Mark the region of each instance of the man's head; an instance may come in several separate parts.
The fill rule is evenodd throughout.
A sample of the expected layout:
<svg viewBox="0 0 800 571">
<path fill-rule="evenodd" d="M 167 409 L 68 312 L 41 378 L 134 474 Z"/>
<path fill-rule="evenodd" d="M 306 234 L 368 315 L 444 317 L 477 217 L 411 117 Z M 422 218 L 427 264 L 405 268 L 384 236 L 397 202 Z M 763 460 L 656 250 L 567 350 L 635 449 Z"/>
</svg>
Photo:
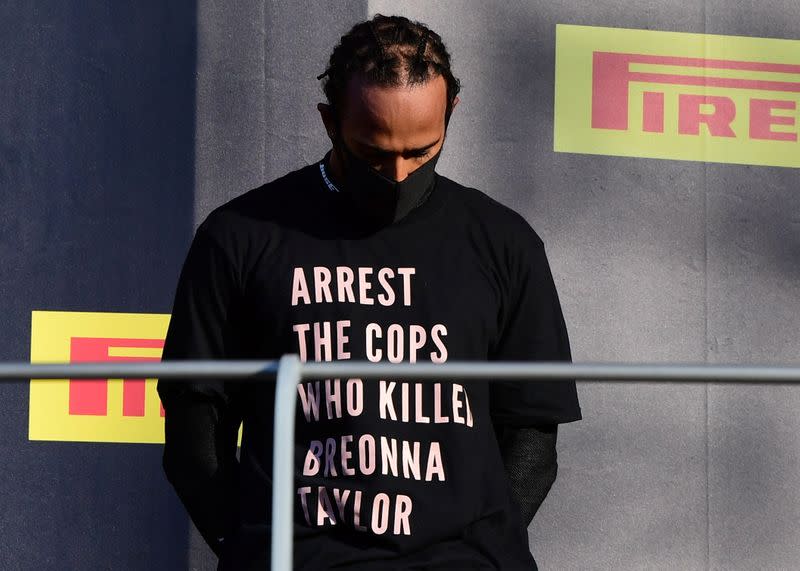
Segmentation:
<svg viewBox="0 0 800 571">
<path fill-rule="evenodd" d="M 332 53 L 327 70 L 320 78 L 325 78 L 324 91 L 329 102 L 318 106 L 327 131 L 334 145 L 334 152 L 331 160 L 333 169 L 340 171 L 346 168 L 348 153 L 365 162 L 388 178 L 401 181 L 439 152 L 443 143 L 447 122 L 458 100 L 459 83 L 450 70 L 450 57 L 439 35 L 422 24 L 403 17 L 375 15 L 374 19 L 355 25 L 341 40 Z"/>
</svg>

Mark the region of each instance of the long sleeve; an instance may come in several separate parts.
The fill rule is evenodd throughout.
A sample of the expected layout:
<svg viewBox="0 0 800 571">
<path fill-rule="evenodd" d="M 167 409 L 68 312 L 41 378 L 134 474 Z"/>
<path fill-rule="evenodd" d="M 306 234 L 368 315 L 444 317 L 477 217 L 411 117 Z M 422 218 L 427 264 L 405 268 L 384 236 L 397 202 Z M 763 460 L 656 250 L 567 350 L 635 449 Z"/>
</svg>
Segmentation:
<svg viewBox="0 0 800 571">
<path fill-rule="evenodd" d="M 498 442 L 511 489 L 512 498 L 519 510 L 522 522 L 525 526 L 529 525 L 547 495 L 557 476 L 557 454 L 556 449 L 557 425 L 546 425 L 529 428 L 497 427 Z"/>
<path fill-rule="evenodd" d="M 206 397 L 189 395 L 184 398 L 172 403 L 167 412 L 165 428 L 165 444 L 163 465 L 166 476 L 175 489 L 196 527 L 214 552 L 219 556 L 225 538 L 229 536 L 237 521 L 237 503 L 236 490 L 238 479 L 238 463 L 235 455 L 238 424 L 236 415 L 226 415 L 219 405 Z"/>
<path fill-rule="evenodd" d="M 570 422 L 581 418 L 574 381 L 527 381 L 494 382 L 491 388 L 491 414 L 501 454 L 509 481 L 512 499 L 518 508 L 522 523 L 529 525 L 557 477 L 557 423 Z M 530 239 L 510 255 L 508 299 L 505 308 L 501 336 L 491 359 L 513 361 L 571 361 L 569 339 L 555 286 L 541 240 L 528 227 Z"/>
<path fill-rule="evenodd" d="M 236 524 L 237 511 L 238 462 L 236 458 L 237 435 L 241 417 L 235 384 L 223 380 L 188 380 L 163 381 L 158 382 L 158 391 L 165 409 L 165 444 L 163 462 L 165 473 L 198 529 L 211 548 L 219 555 L 224 539 Z M 163 356 L 163 360 L 210 359 L 232 358 L 236 351 L 234 315 L 240 289 L 236 272 L 226 251 L 201 227 L 198 231 L 185 261 L 178 285 Z"/>
</svg>

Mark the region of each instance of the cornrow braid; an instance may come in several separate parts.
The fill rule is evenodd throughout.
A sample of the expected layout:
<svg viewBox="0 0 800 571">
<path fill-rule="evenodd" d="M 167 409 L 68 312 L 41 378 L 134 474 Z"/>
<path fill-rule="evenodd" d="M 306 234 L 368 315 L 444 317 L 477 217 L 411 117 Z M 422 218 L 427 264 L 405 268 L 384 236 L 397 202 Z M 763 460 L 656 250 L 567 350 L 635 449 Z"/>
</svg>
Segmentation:
<svg viewBox="0 0 800 571">
<path fill-rule="evenodd" d="M 425 25 L 401 16 L 385 16 L 377 13 L 372 19 L 355 25 L 347 34 L 343 35 L 331 54 L 327 69 L 317 79 L 324 79 L 323 90 L 335 113 L 342 108 L 342 100 L 347 83 L 353 76 L 358 75 L 373 85 L 392 87 L 424 83 L 436 76 L 443 76 L 447 87 L 447 103 L 445 121 L 449 120 L 455 98 L 460 90 L 460 82 L 451 72 L 450 56 L 440 36 Z"/>
<path fill-rule="evenodd" d="M 374 22 L 370 20 L 369 24 L 369 28 L 371 35 L 374 40 L 379 52 L 379 59 L 386 59 L 387 57 L 384 47 L 383 42 L 377 32 Z"/>
</svg>

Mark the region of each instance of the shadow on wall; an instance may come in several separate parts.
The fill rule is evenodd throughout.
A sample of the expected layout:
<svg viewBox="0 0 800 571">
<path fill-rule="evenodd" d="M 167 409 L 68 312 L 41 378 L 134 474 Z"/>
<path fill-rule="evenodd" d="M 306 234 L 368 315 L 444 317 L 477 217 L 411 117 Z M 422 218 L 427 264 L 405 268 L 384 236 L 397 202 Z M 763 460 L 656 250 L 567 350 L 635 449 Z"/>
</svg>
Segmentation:
<svg viewBox="0 0 800 571">
<path fill-rule="evenodd" d="M 545 234 L 549 227 L 566 234 L 572 230 L 571 225 L 604 214 L 595 200 L 616 199 L 615 217 L 603 221 L 608 225 L 618 222 L 617 240 L 641 237 L 625 235 L 625 228 L 636 229 L 626 219 L 676 216 L 674 226 L 688 225 L 685 217 L 668 203 L 685 202 L 702 217 L 704 195 L 708 195 L 708 220 L 704 232 L 714 238 L 763 257 L 764 269 L 788 282 L 797 276 L 800 245 L 800 217 L 791 214 L 797 210 L 795 169 L 709 164 L 691 162 L 563 154 L 553 152 L 553 114 L 556 24 L 561 23 L 703 33 L 708 25 L 718 34 L 788 37 L 789 22 L 797 18 L 783 1 L 722 12 L 714 1 L 707 11 L 703 2 L 687 3 L 682 0 L 665 0 L 652 9 L 621 10 L 619 3 L 601 2 L 593 6 L 508 2 L 501 6 L 480 6 L 482 13 L 462 17 L 475 27 L 470 39 L 480 30 L 489 49 L 472 61 L 468 74 L 459 69 L 474 101 L 465 102 L 478 110 L 469 144 L 485 151 L 484 161 L 499 167 L 485 170 L 488 186 L 507 204 L 525 214 Z M 702 240 L 689 244 L 695 250 L 704 248 Z M 667 236 L 649 235 L 650 240 L 661 240 Z"/>
<path fill-rule="evenodd" d="M 709 539 L 712 568 L 787 569 L 796 568 L 797 538 L 796 525 L 799 509 L 796 481 L 797 468 L 800 461 L 797 446 L 791 444 L 797 439 L 796 387 L 776 386 L 732 386 L 713 385 L 711 389 L 709 465 L 710 524 Z"/>
<path fill-rule="evenodd" d="M 0 337 L 0 360 L 29 359 L 31 310 L 102 311 L 148 313 L 169 311 L 177 277 L 193 228 L 196 26 L 197 10 L 194 0 L 165 3 L 100 3 L 26 2 L 6 3 L 0 8 L 0 55 L 6 71 L 0 75 L 0 280 L 4 317 Z M 5 467 L 0 474 L 1 533 L 0 568 L 38 571 L 72 569 L 186 569 L 189 531 L 186 515 L 161 472 L 161 446 L 64 442 L 29 442 L 27 436 L 28 382 L 0 385 L 0 429 L 4 436 L 0 445 Z"/>
<path fill-rule="evenodd" d="M 784 282 L 784 286 L 795 286 L 800 278 L 800 199 L 797 192 L 797 170 L 792 168 L 724 165 L 709 165 L 708 188 L 710 212 L 709 229 L 718 245 L 717 254 L 729 264 L 745 268 L 752 272 L 751 278 L 761 275 L 773 281 Z"/>
<path fill-rule="evenodd" d="M 467 23 L 469 43 L 479 42 L 481 50 L 471 49 L 470 70 L 457 69 L 465 84 L 464 110 L 477 109 L 467 142 L 487 168 L 475 174 L 480 186 L 525 216 L 550 246 L 563 303 L 576 317 L 570 325 L 577 360 L 625 360 L 759 362 L 795 362 L 800 244 L 800 202 L 795 169 L 788 169 L 553 153 L 553 98 L 555 25 L 561 23 L 703 33 L 706 25 L 704 5 L 721 3 L 668 0 L 645 7 L 623 2 L 572 3 L 514 2 L 476 8 L 479 13 L 458 16 Z M 766 512 L 784 496 L 794 477 L 771 474 L 783 447 L 796 448 L 796 439 L 770 419 L 769 392 L 754 404 L 746 390 L 728 392 L 711 390 L 708 403 L 717 414 L 706 420 L 704 387 L 604 386 L 583 391 L 585 420 L 576 426 L 568 456 L 573 468 L 556 489 L 569 503 L 579 497 L 585 509 L 554 513 L 545 551 L 564 568 L 583 568 L 590 559 L 600 568 L 633 569 L 659 561 L 682 568 L 705 569 L 707 542 L 722 568 L 734 568 L 743 560 L 726 562 L 713 545 L 745 545 L 757 553 L 755 567 L 769 560 L 785 566 L 793 542 L 787 537 L 799 505 L 795 497 L 776 508 L 783 519 L 771 526 Z M 776 3 L 758 4 L 758 35 L 787 38 L 783 28 L 798 11 L 777 9 Z M 768 533 L 743 520 L 740 529 L 725 529 L 731 515 L 757 514 Z M 706 538 L 707 475 L 718 480 Z M 726 21 L 714 26 L 714 34 L 752 35 Z M 736 422 L 747 410 L 750 424 Z M 575 556 L 574 567 L 565 564 L 569 552 Z M 716 348 L 716 336 L 728 346 Z M 715 448 L 708 459 L 705 445 Z M 738 500 L 742 509 L 729 509 Z"/>
</svg>

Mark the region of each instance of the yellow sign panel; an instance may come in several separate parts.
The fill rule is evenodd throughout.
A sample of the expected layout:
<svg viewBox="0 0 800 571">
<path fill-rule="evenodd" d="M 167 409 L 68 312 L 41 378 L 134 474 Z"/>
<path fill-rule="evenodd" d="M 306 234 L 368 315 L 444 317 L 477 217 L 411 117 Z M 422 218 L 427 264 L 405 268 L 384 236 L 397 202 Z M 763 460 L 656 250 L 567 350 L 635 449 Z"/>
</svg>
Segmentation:
<svg viewBox="0 0 800 571">
<path fill-rule="evenodd" d="M 67 380 L 31 380 L 30 389 L 29 440 L 137 443 L 164 443 L 164 418 L 154 379 L 124 379 L 90 380 L 71 379 Z M 116 361 L 160 361 L 170 316 L 162 314 L 93 313 L 34 311 L 32 315 L 31 363 L 64 363 Z"/>
<path fill-rule="evenodd" d="M 554 151 L 595 154 L 790 167 L 800 167 L 799 119 L 800 89 L 800 41 L 562 25 L 557 26 Z"/>
</svg>

